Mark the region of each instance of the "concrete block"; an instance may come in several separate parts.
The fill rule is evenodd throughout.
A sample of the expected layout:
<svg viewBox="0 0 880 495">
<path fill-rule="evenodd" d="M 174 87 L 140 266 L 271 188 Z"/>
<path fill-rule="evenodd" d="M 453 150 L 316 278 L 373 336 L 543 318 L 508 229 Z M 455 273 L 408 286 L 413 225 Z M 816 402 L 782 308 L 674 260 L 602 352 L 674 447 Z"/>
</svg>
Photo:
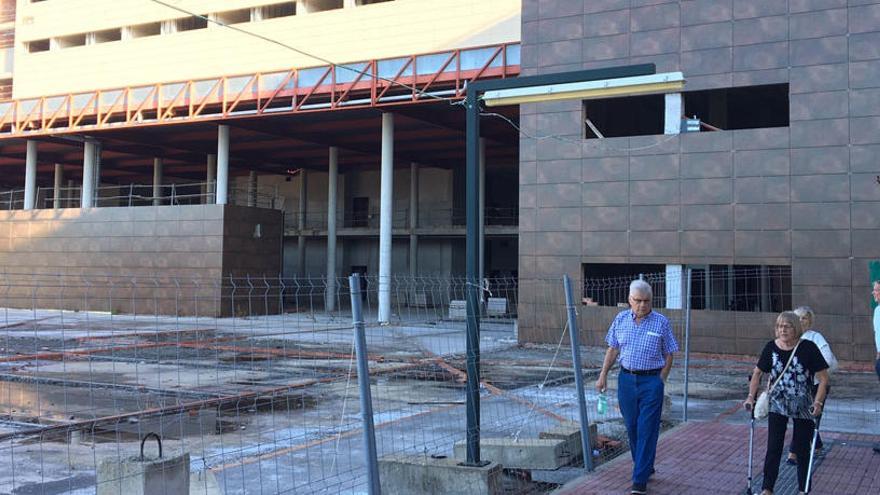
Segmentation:
<svg viewBox="0 0 880 495">
<path fill-rule="evenodd" d="M 501 494 L 502 484 L 502 466 L 494 462 L 483 467 L 461 466 L 459 459 L 437 458 L 422 456 L 390 455 L 379 460 L 379 474 L 382 493 L 390 495 L 401 494 L 484 495 Z"/>
<path fill-rule="evenodd" d="M 563 424 L 543 432 L 539 433 L 539 439 L 546 439 L 561 440 L 566 442 L 566 447 L 572 454 L 573 459 L 583 458 L 583 450 L 581 438 L 581 430 L 579 422 L 578 423 Z M 592 443 L 592 447 L 596 449 L 598 434 L 597 423 L 590 423 L 589 427 Z"/>
<path fill-rule="evenodd" d="M 142 460 L 137 456 L 124 459 L 106 459 L 99 466 L 97 473 L 97 495 L 188 495 L 190 488 L 190 458 L 188 453 L 184 455 L 172 458 Z"/>
<path fill-rule="evenodd" d="M 557 439 L 524 439 L 502 438 L 480 438 L 481 457 L 501 465 L 506 469 L 531 469 L 554 470 L 570 463 L 573 456 L 572 452 L 568 450 L 566 441 Z M 461 460 L 466 458 L 466 441 L 457 441 L 454 446 L 454 458 Z"/>
<path fill-rule="evenodd" d="M 209 469 L 193 473 L 190 476 L 190 493 L 194 495 L 222 495 L 224 494 L 223 490 L 214 473 Z"/>
</svg>

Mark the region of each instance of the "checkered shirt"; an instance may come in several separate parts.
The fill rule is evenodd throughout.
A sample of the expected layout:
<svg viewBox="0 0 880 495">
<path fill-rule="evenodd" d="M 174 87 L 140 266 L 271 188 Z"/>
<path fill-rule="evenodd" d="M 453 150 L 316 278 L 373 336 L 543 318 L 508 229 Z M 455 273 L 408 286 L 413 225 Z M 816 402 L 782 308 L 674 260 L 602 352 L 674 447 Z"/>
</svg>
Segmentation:
<svg viewBox="0 0 880 495">
<path fill-rule="evenodd" d="M 630 310 L 626 310 L 616 316 L 609 329 L 606 339 L 607 346 L 620 350 L 618 361 L 620 365 L 629 370 L 650 370 L 663 368 L 665 364 L 665 356 L 680 350 L 672 333 L 671 326 L 668 319 L 663 315 L 653 311 L 646 316 L 639 325 L 635 323 L 635 314 Z"/>
</svg>

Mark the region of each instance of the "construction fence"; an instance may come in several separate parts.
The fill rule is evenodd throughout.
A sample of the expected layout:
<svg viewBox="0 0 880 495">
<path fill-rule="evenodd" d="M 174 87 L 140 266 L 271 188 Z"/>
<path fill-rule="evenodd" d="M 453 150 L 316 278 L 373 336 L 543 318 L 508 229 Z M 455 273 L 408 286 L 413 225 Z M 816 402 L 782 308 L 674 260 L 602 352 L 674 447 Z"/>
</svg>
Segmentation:
<svg viewBox="0 0 880 495">
<path fill-rule="evenodd" d="M 465 458 L 466 420 L 466 280 L 452 277 L 394 277 L 388 281 L 392 313 L 388 322 L 378 321 L 379 279 L 360 276 L 353 292 L 348 278 L 233 277 L 220 280 L 17 274 L 0 275 L 0 478 L 0 493 L 123 493 L 138 484 L 153 484 L 154 493 L 176 493 L 185 485 L 190 493 L 366 493 L 376 466 L 370 462 L 372 449 L 380 462 L 393 456 L 429 460 Z M 598 300 L 616 313 L 625 302 L 630 278 L 576 281 L 568 298 L 561 278 L 529 281 L 527 292 L 516 279 L 490 279 L 480 283 L 480 422 L 483 458 L 492 460 L 505 446 L 519 448 L 539 439 L 566 438 L 554 454 L 534 465 L 508 460 L 499 482 L 502 493 L 544 493 L 627 451 L 626 435 L 617 405 L 613 378 L 600 415 L 594 384 L 605 348 L 570 345 L 573 330 L 581 342 L 608 329 L 607 314 L 592 313 Z M 668 314 L 683 350 L 668 382 L 663 424 L 666 429 L 683 420 L 733 419 L 755 359 L 720 360 L 712 356 L 685 353 L 691 329 L 688 282 L 667 273 L 641 275 L 655 286 L 657 311 Z M 867 398 L 871 375 L 855 366 L 840 372 L 826 410 L 825 429 L 870 433 L 880 431 L 877 397 Z M 530 344 L 522 339 L 523 325 L 539 326 L 556 337 L 550 344 Z M 359 363 L 353 321 L 363 321 L 363 346 Z M 591 424 L 587 458 L 580 442 L 581 423 Z M 371 429 L 375 440 L 366 443 L 364 431 Z"/>
</svg>

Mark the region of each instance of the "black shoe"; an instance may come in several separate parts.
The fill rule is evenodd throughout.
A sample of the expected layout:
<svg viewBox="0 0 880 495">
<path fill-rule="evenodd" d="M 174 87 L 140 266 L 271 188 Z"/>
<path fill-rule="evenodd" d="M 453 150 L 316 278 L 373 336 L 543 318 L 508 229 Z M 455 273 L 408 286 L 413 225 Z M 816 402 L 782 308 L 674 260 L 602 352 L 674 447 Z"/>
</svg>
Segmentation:
<svg viewBox="0 0 880 495">
<path fill-rule="evenodd" d="M 656 469 L 653 467 L 652 467 L 649 474 L 649 478 L 655 474 L 656 473 Z"/>
<path fill-rule="evenodd" d="M 875 453 L 880 454 L 880 444 L 875 444 L 873 448 L 873 452 Z"/>
<path fill-rule="evenodd" d="M 631 493 L 633 495 L 646 495 L 647 493 L 647 488 L 646 484 L 641 484 L 633 483 Z"/>
<path fill-rule="evenodd" d="M 795 466 L 798 464 L 798 460 L 795 458 L 787 458 L 786 460 L 786 464 L 790 465 Z"/>
</svg>

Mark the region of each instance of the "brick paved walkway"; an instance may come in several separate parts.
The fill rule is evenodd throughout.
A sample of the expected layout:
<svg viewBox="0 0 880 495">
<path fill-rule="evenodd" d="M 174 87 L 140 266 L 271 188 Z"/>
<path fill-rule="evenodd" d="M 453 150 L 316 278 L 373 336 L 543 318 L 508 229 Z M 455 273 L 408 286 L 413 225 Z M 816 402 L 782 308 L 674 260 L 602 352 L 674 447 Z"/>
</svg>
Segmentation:
<svg viewBox="0 0 880 495">
<path fill-rule="evenodd" d="M 666 432 L 660 439 L 656 464 L 657 473 L 653 476 L 648 486 L 650 495 L 709 494 L 745 494 L 747 480 L 748 425 L 707 422 L 687 424 Z M 812 495 L 847 494 L 880 494 L 880 455 L 874 454 L 871 448 L 874 442 L 880 441 L 880 436 L 842 434 L 823 432 L 825 448 L 817 465 Z M 560 495 L 588 494 L 593 495 L 629 494 L 632 464 L 628 453 L 600 467 L 594 474 L 569 482 L 556 493 Z M 766 441 L 766 423 L 756 427 L 754 469 L 755 486 L 759 492 Z M 797 494 L 797 489 L 793 467 L 783 465 L 776 491 L 777 495 Z"/>
</svg>

